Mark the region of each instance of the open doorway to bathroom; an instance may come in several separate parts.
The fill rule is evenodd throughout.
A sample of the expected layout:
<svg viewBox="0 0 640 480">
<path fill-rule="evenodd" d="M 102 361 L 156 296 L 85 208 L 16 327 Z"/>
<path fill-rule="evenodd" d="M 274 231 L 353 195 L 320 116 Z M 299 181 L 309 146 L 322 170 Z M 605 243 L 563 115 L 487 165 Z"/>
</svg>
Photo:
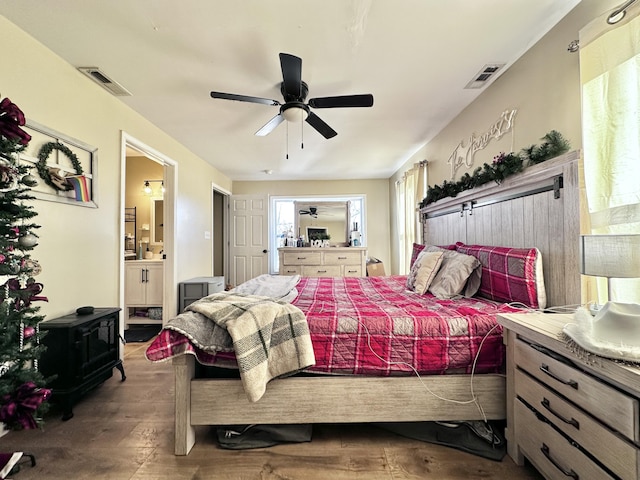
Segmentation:
<svg viewBox="0 0 640 480">
<path fill-rule="evenodd" d="M 131 337 L 132 329 L 139 329 L 142 325 L 149 326 L 148 331 L 159 330 L 165 322 L 176 313 L 177 302 L 172 293 L 177 291 L 175 279 L 175 192 L 177 163 L 123 132 L 121 196 L 122 265 L 120 279 L 120 302 L 123 313 L 122 332 L 123 338 Z"/>
<path fill-rule="evenodd" d="M 228 207 L 228 199 L 229 193 L 214 185 L 212 194 L 213 216 L 212 242 L 213 248 L 213 276 L 226 278 L 228 257 L 227 255 L 228 235 L 228 221 L 227 217 Z"/>
<path fill-rule="evenodd" d="M 164 276 L 164 217 L 163 213 L 164 179 L 164 166 L 128 145 L 126 151 L 125 190 L 125 219 L 124 284 L 125 308 L 123 318 L 125 326 L 125 337 L 128 342 L 134 338 L 149 339 L 161 328 L 163 316 Z"/>
</svg>

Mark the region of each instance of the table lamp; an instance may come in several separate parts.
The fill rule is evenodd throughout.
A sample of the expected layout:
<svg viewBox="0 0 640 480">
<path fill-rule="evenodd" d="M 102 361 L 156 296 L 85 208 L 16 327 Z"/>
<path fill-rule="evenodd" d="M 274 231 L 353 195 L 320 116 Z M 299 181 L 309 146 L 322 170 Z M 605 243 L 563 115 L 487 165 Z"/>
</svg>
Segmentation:
<svg viewBox="0 0 640 480">
<path fill-rule="evenodd" d="M 612 234 L 610 235 L 581 235 L 580 240 L 580 273 L 584 275 L 606 277 L 608 289 L 608 300 L 612 301 L 610 278 L 640 278 L 640 234 Z"/>
</svg>

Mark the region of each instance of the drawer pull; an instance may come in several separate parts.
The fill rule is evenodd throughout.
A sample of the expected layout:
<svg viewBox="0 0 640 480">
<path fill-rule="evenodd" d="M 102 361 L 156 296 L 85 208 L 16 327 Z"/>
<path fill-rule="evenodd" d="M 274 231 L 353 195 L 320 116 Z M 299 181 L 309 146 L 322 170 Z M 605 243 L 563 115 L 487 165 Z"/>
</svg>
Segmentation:
<svg viewBox="0 0 640 480">
<path fill-rule="evenodd" d="M 540 404 L 548 411 L 557 418 L 563 422 L 573 426 L 577 429 L 581 428 L 578 421 L 573 418 L 569 419 L 564 417 L 555 411 L 551 408 L 549 400 L 544 397 Z"/>
<path fill-rule="evenodd" d="M 341 260 L 345 260 L 348 258 L 345 256 L 338 256 L 338 259 Z"/>
<path fill-rule="evenodd" d="M 549 366 L 545 364 L 541 364 L 540 369 L 541 371 L 557 381 L 561 383 L 569 386 L 577 390 L 578 388 L 578 384 L 576 381 L 572 380 L 565 380 L 561 378 L 549 370 Z"/>
<path fill-rule="evenodd" d="M 570 477 L 576 480 L 579 480 L 579 476 L 576 472 L 571 469 L 568 472 L 557 463 L 551 456 L 549 449 L 547 445 L 543 443 L 542 447 L 540 449 L 545 456 L 552 464 L 554 466 L 562 473 L 566 476 Z"/>
<path fill-rule="evenodd" d="M 304 260 L 307 258 L 305 257 L 297 257 L 298 260 Z"/>
<path fill-rule="evenodd" d="M 327 273 L 327 270 L 317 270 L 317 273 Z"/>
</svg>

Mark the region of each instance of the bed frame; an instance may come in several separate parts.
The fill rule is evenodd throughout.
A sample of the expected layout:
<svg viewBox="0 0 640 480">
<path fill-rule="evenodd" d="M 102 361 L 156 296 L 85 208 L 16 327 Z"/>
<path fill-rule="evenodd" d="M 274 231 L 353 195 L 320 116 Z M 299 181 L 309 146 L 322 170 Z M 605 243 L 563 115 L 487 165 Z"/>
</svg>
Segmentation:
<svg viewBox="0 0 640 480">
<path fill-rule="evenodd" d="M 497 374 L 425 376 L 422 383 L 416 377 L 356 377 L 334 376 L 293 377 L 270 382 L 265 395 L 256 403 L 249 403 L 239 379 L 195 379 L 195 360 L 193 355 L 183 355 L 173 359 L 175 374 L 175 455 L 187 455 L 196 441 L 196 426 L 203 425 L 313 423 L 341 423 L 500 419 L 506 418 L 505 377 Z M 578 190 L 578 152 L 571 153 L 529 168 L 498 185 L 486 185 L 460 195 L 453 199 L 443 199 L 421 210 L 424 244 L 468 243 L 521 247 L 537 246 L 542 254 L 548 305 L 577 304 L 580 297 L 578 266 L 579 207 Z M 424 384 L 440 397 L 465 401 L 475 394 L 483 412 L 472 402 L 461 404 L 447 402 L 428 392 Z"/>
</svg>

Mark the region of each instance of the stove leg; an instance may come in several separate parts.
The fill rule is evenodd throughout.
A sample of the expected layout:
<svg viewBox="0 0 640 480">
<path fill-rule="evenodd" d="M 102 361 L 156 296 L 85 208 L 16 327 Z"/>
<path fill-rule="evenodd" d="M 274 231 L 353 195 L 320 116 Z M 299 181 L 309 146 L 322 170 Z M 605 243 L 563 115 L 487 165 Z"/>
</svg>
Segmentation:
<svg viewBox="0 0 640 480">
<path fill-rule="evenodd" d="M 121 375 L 121 381 L 125 381 L 126 379 L 126 377 L 123 365 L 121 362 L 115 365 L 115 367 L 120 371 Z"/>
</svg>

